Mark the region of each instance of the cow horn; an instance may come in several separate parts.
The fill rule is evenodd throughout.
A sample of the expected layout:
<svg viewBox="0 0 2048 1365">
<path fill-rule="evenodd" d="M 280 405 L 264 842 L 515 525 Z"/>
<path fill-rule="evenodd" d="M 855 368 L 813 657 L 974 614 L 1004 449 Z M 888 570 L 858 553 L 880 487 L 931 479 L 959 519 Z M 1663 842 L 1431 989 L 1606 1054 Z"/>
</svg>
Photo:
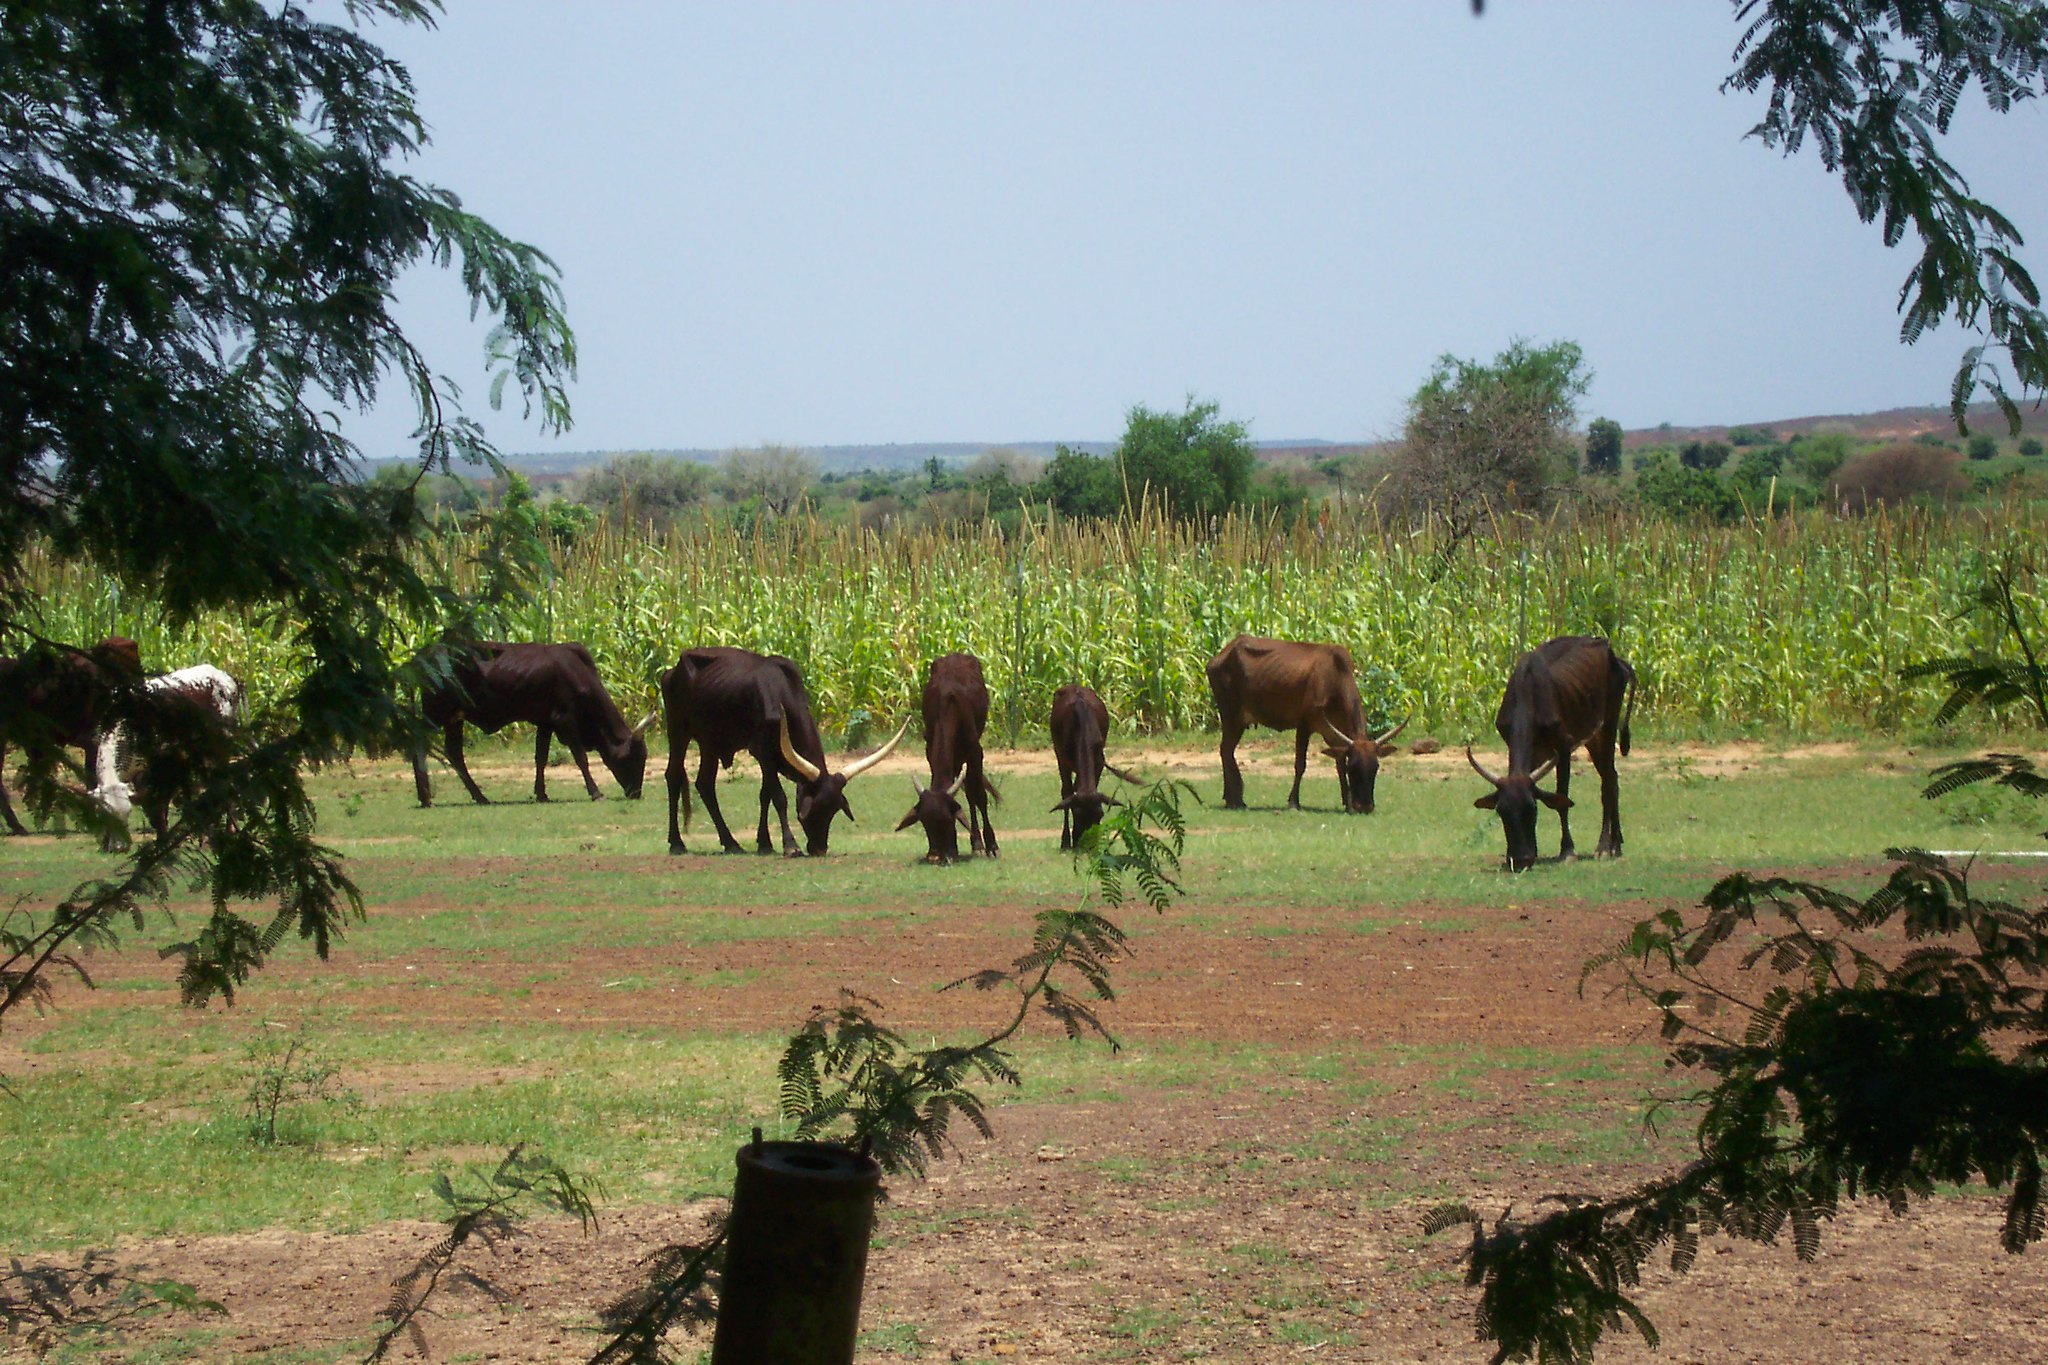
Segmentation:
<svg viewBox="0 0 2048 1365">
<path fill-rule="evenodd" d="M 1375 744 L 1386 744 L 1398 735 L 1406 726 L 1412 718 L 1412 711 L 1410 716 L 1405 718 L 1393 727 L 1375 738 Z"/>
<path fill-rule="evenodd" d="M 909 782 L 913 789 L 914 799 L 921 801 L 925 790 L 914 777 L 910 777 Z"/>
<path fill-rule="evenodd" d="M 1339 748 L 1350 748 L 1354 741 L 1331 722 L 1325 720 L 1324 724 L 1330 735 L 1335 737 Z"/>
<path fill-rule="evenodd" d="M 784 759 L 801 778 L 808 781 L 816 781 L 824 775 L 824 770 L 804 757 L 795 750 L 790 738 L 786 712 L 778 718 L 780 750 Z"/>
<path fill-rule="evenodd" d="M 947 786 L 943 790 L 943 794 L 950 798 L 956 795 L 965 779 L 966 774 L 965 769 Z"/>
<path fill-rule="evenodd" d="M 1481 765 L 1474 755 L 1470 743 L 1464 746 L 1468 762 L 1477 773 L 1497 788 L 1503 785 L 1502 779 L 1496 776 Z"/>
<path fill-rule="evenodd" d="M 1557 763 L 1559 759 L 1555 755 L 1530 774 L 1531 783 L 1539 781 L 1548 774 Z"/>
<path fill-rule="evenodd" d="M 639 737 L 645 734 L 657 718 L 659 712 L 651 710 L 639 723 L 634 726 L 631 732 L 631 737 Z"/>
<path fill-rule="evenodd" d="M 848 780 L 858 776 L 887 757 L 900 743 L 907 731 L 910 722 L 907 718 L 896 734 L 883 746 L 873 753 L 847 764 L 841 771 Z"/>
</svg>

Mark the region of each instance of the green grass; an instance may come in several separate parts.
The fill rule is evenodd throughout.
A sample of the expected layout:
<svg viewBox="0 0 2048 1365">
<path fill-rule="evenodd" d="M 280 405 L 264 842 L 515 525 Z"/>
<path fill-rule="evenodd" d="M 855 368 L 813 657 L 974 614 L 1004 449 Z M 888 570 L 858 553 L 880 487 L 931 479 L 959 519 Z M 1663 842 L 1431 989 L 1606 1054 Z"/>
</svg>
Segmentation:
<svg viewBox="0 0 2048 1365">
<path fill-rule="evenodd" d="M 666 857 L 661 801 L 413 809 L 408 776 L 390 765 L 315 777 L 328 837 L 346 850 L 369 903 L 328 969 L 256 977 L 234 1011 L 187 1012 L 148 949 L 190 929 L 149 931 L 100 994 L 68 993 L 54 1017 L 8 1034 L 0 1139 L 17 1199 L 0 1205 L 0 1249 L 23 1253 L 131 1236 L 196 1235 L 273 1226 L 341 1230 L 436 1212 L 424 1193 L 434 1168 L 490 1161 L 521 1140 L 598 1179 L 608 1204 L 673 1202 L 729 1189 L 731 1155 L 754 1122 L 773 1128 L 775 1035 L 508 1020 L 497 1002 L 565 981 L 627 993 L 724 992 L 756 985 L 776 969 L 680 952 L 764 940 L 808 954 L 853 936 L 883 943 L 908 928 L 972 929 L 1025 943 L 1032 909 L 1075 900 L 1074 866 L 1057 850 L 1051 774 L 1003 778 L 1004 858 L 939 869 L 920 865 L 918 836 L 890 830 L 909 797 L 900 778 L 866 778 L 851 790 L 861 823 L 835 830 L 833 858 Z M 1193 807 L 1183 903 L 1162 920 L 1135 906 L 1118 912 L 1140 955 L 1117 970 L 1120 991 L 1142 992 L 1158 961 L 1147 942 L 1165 933 L 1248 937 L 1269 953 L 1371 953 L 1373 936 L 1542 933 L 1541 906 L 1692 903 L 1723 870 L 1866 869 L 1838 885 L 1876 878 L 1884 845 L 2038 847 L 2039 809 L 1992 801 L 1964 813 L 1918 798 L 1924 772 L 1944 755 L 1879 748 L 1714 776 L 1647 746 L 1622 765 L 1628 857 L 1500 873 L 1498 821 L 1470 807 L 1478 780 L 1458 765 L 1387 762 L 1376 816 Z M 1472 1189 L 1511 1168 L 1643 1163 L 1667 1151 L 1641 1133 L 1637 1100 L 1657 1082 L 1655 1048 L 1299 1047 L 1134 1037 L 1122 1052 L 1034 1040 L 1020 1047 L 1026 1084 L 998 1101 L 1084 1110 L 1159 1095 L 1226 1098 L 1269 1109 L 1352 1106 L 1343 1119 L 1241 1150 L 1216 1180 L 1251 1174 L 1278 1187 L 1347 1189 L 1368 1206 Z M 249 1043 L 268 1018 L 300 1026 L 362 1099 L 360 1108 L 321 1107 L 292 1118 L 289 1144 L 252 1147 L 240 1118 Z M 109 864 L 84 838 L 10 843 L 0 895 L 47 899 Z M 1428 1108 L 1437 1099 L 1513 1106 L 1486 1169 L 1445 1172 L 1432 1163 L 1450 1127 Z M 474 997 L 475 1019 L 416 1029 L 402 997 L 363 992 L 395 981 Z M 1146 1185 L 1164 1164 L 1150 1153 L 1092 1153 L 1067 1168 L 1123 1192 Z M 952 959 L 904 964 L 905 990 L 919 990 L 984 964 Z M 1597 835 L 1597 786 L 1580 776 L 1582 843 Z M 1984 878 L 2038 892 L 2038 869 L 1985 867 Z M 1287 780 L 1253 775 L 1251 801 L 1277 806 Z M 1335 782 L 1318 763 L 1306 789 L 1312 807 L 1332 802 Z M 1216 1193 L 1198 1180 L 1162 1201 L 1193 1208 Z M 752 812 L 751 781 L 740 781 L 730 806 Z M 279 957 L 304 964 L 309 950 L 289 940 Z M 929 1231 L 884 1222 L 897 1239 Z M 497 985 L 468 969 L 493 963 Z"/>
</svg>

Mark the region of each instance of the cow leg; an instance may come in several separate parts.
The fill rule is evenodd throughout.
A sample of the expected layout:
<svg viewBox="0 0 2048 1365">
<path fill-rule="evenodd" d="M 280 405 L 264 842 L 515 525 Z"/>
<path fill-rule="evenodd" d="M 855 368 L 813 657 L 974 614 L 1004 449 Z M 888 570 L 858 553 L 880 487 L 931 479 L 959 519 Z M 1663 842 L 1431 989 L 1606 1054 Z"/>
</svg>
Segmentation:
<svg viewBox="0 0 2048 1365">
<path fill-rule="evenodd" d="M 1306 768 L 1308 747 L 1313 732 L 1311 728 L 1305 726 L 1297 730 L 1297 737 L 1293 785 L 1287 803 L 1290 809 L 1300 809 L 1300 791 Z M 1341 786 L 1343 775 L 1340 767 L 1339 776 Z"/>
<path fill-rule="evenodd" d="M 984 771 L 982 754 L 977 750 L 969 757 L 967 787 L 972 809 L 978 810 L 982 833 L 981 842 L 975 847 L 993 859 L 999 853 L 996 835 L 989 814 L 989 791 Z"/>
<path fill-rule="evenodd" d="M 571 754 L 583 779 L 587 794 L 592 801 L 603 800 L 603 792 L 594 779 L 588 764 L 588 754 L 586 750 L 568 741 L 564 742 L 568 742 Z"/>
<path fill-rule="evenodd" d="M 680 855 L 686 852 L 678 819 L 678 804 L 687 791 L 687 770 L 686 765 L 688 736 L 671 733 L 668 760 L 665 771 L 668 800 L 669 850 L 672 855 Z"/>
<path fill-rule="evenodd" d="M 474 781 L 466 766 L 463 749 L 463 722 L 458 718 L 447 723 L 444 734 L 447 757 L 474 802 L 480 804 L 489 804 L 489 800 Z"/>
<path fill-rule="evenodd" d="M 426 742 L 422 739 L 413 746 L 411 757 L 418 803 L 421 808 L 431 808 L 432 802 L 431 784 L 426 765 Z"/>
<path fill-rule="evenodd" d="M 552 734 L 548 725 L 544 723 L 537 727 L 537 737 L 535 765 L 534 798 L 537 803 L 544 803 L 549 800 L 545 785 L 545 772 L 551 748 Z"/>
<path fill-rule="evenodd" d="M 1223 772 L 1223 805 L 1225 809 L 1244 809 L 1243 780 L 1234 752 L 1243 733 L 1243 725 L 1224 720 L 1220 749 Z"/>
<path fill-rule="evenodd" d="M 0 818 L 4 818 L 5 824 L 9 833 L 17 836 L 25 836 L 28 832 L 18 819 L 5 787 L 4 777 L 5 769 L 6 745 L 0 742 Z"/>
<path fill-rule="evenodd" d="M 1062 828 L 1060 846 L 1061 851 L 1069 851 L 1073 848 L 1072 825 L 1072 812 L 1070 808 L 1062 809 Z M 1074 774 L 1062 763 L 1060 768 L 1061 788 L 1061 803 L 1068 802 L 1072 797 L 1075 786 Z"/>
<path fill-rule="evenodd" d="M 700 759 L 696 787 L 714 824 L 723 851 L 733 853 L 743 851 L 724 820 L 717 800 L 715 783 L 717 764 L 711 752 L 700 744 Z"/>
<path fill-rule="evenodd" d="M 1603 733 L 1589 749 L 1589 756 L 1601 780 L 1602 825 L 1596 856 L 1621 857 L 1623 843 L 1618 810 L 1618 775 L 1614 760 L 1614 748 L 1610 730 Z"/>
<path fill-rule="evenodd" d="M 786 798 L 773 761 L 763 758 L 763 804 L 761 824 L 758 837 L 758 850 L 764 854 L 772 852 L 769 840 L 766 813 L 767 802 L 772 799 L 777 814 L 785 857 L 803 856 L 792 834 L 789 822 Z"/>
<path fill-rule="evenodd" d="M 1555 768 L 1556 790 L 1561 802 L 1569 799 L 1570 771 L 1572 750 L 1567 748 L 1561 751 Z M 1570 829 L 1570 816 L 1568 807 L 1558 811 L 1561 827 L 1560 860 L 1575 858 L 1575 847 Z"/>
</svg>

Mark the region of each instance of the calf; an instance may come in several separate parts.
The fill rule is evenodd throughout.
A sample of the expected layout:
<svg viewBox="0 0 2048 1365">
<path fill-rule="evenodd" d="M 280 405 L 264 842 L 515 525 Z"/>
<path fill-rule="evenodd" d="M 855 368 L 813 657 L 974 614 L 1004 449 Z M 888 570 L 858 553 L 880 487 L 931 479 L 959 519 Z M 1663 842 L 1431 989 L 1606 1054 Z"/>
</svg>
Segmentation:
<svg viewBox="0 0 2048 1365">
<path fill-rule="evenodd" d="M 643 734 L 654 718 L 653 713 L 629 727 L 601 681 L 594 659 L 581 643 L 523 643 L 479 642 L 458 655 L 450 680 L 423 690 L 422 711 L 427 722 L 443 730 L 447 760 L 476 804 L 489 803 L 467 769 L 463 753 L 463 727 L 465 722 L 491 734 L 512 723 L 531 723 L 537 728 L 534 789 L 535 801 L 547 802 L 545 771 L 553 737 L 560 737 L 570 750 L 592 801 L 602 795 L 588 768 L 587 751 L 595 750 L 630 800 L 640 798 L 648 752 Z M 423 742 L 412 754 L 417 796 L 421 808 L 432 806 Z"/>
<path fill-rule="evenodd" d="M 1054 694 L 1049 723 L 1054 754 L 1061 781 L 1061 800 L 1051 809 L 1062 814 L 1061 850 L 1077 848 L 1083 834 L 1100 822 L 1107 807 L 1123 804 L 1098 790 L 1106 764 L 1104 751 L 1109 723 L 1107 709 L 1093 688 L 1069 683 Z"/>
<path fill-rule="evenodd" d="M 814 856 L 828 853 L 830 824 L 838 813 L 854 819 L 845 795 L 846 784 L 892 753 L 907 731 L 908 719 L 881 750 L 829 772 L 821 738 L 799 670 L 790 659 L 733 648 L 711 647 L 686 650 L 660 681 L 670 746 L 667 773 L 670 854 L 682 854 L 690 810 L 686 775 L 687 747 L 693 740 L 699 745 L 700 759 L 696 785 L 712 818 L 724 852 L 742 852 L 724 820 L 715 794 L 716 771 L 743 751 L 753 753 L 763 772 L 756 851 L 773 852 L 767 821 L 771 801 L 780 821 L 784 856 L 800 856 L 791 834 L 780 776 L 792 777 L 796 786 L 798 823 L 806 830 L 806 852 Z M 679 801 L 684 824 L 676 820 Z"/>
<path fill-rule="evenodd" d="M 0 818 L 13 836 L 28 833 L 16 815 L 4 783 L 5 757 L 10 744 L 28 751 L 32 763 L 47 759 L 55 748 L 77 748 L 91 756 L 119 689 L 141 682 L 142 668 L 137 642 L 124 637 L 108 637 L 88 650 L 40 648 L 20 657 L 0 658 Z"/>
<path fill-rule="evenodd" d="M 1234 751 L 1245 729 L 1253 724 L 1296 731 L 1295 777 L 1287 805 L 1298 809 L 1310 738 L 1319 734 L 1326 742 L 1325 754 L 1336 762 L 1341 804 L 1348 813 L 1368 814 L 1374 811 L 1374 791 L 1380 758 L 1394 752 L 1391 742 L 1405 726 L 1405 720 L 1376 737 L 1367 731 L 1351 655 L 1342 646 L 1274 640 L 1240 635 L 1223 648 L 1206 667 L 1222 730 L 1223 795 L 1225 808 L 1243 809 L 1243 782 Z"/>
<path fill-rule="evenodd" d="M 1602 826 L 1596 856 L 1621 856 L 1623 843 L 1618 811 L 1618 780 L 1613 755 L 1629 753 L 1635 677 L 1632 667 L 1614 653 L 1608 640 L 1596 637 L 1559 637 L 1522 656 L 1509 680 L 1494 724 L 1508 749 L 1508 775 L 1498 777 L 1481 765 L 1467 744 L 1468 763 L 1496 789 L 1473 802 L 1476 808 L 1494 810 L 1500 817 L 1506 837 L 1506 861 L 1513 871 L 1524 871 L 1536 861 L 1537 805 L 1547 805 L 1559 814 L 1561 827 L 1560 859 L 1576 856 L 1568 817 L 1570 755 L 1583 744 L 1601 780 Z M 1535 784 L 1556 767 L 1556 791 L 1544 791 Z"/>
<path fill-rule="evenodd" d="M 979 660 L 969 653 L 951 653 L 932 662 L 921 698 L 930 787 L 911 781 L 917 799 L 897 827 L 899 831 L 921 823 L 928 838 L 928 861 L 949 862 L 959 858 L 957 827 L 964 825 L 969 829 L 971 851 L 997 857 L 999 844 L 987 811 L 992 789 L 983 770 L 982 736 L 987 724 L 990 701 Z M 964 787 L 968 807 L 964 815 L 956 794 Z"/>
</svg>

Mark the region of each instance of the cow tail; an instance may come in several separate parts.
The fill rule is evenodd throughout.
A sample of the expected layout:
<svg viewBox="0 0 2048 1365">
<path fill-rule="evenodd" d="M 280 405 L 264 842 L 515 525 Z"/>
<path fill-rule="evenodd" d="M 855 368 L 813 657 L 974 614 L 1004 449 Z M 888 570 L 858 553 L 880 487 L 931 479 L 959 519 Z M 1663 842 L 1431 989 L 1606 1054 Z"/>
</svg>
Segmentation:
<svg viewBox="0 0 2048 1365">
<path fill-rule="evenodd" d="M 1632 666 L 1625 662 L 1617 660 L 1620 664 L 1626 679 L 1627 699 L 1619 735 L 1619 751 L 1622 756 L 1626 756 L 1630 753 L 1631 739 L 1631 723 L 1636 685 L 1636 675 Z"/>
</svg>

